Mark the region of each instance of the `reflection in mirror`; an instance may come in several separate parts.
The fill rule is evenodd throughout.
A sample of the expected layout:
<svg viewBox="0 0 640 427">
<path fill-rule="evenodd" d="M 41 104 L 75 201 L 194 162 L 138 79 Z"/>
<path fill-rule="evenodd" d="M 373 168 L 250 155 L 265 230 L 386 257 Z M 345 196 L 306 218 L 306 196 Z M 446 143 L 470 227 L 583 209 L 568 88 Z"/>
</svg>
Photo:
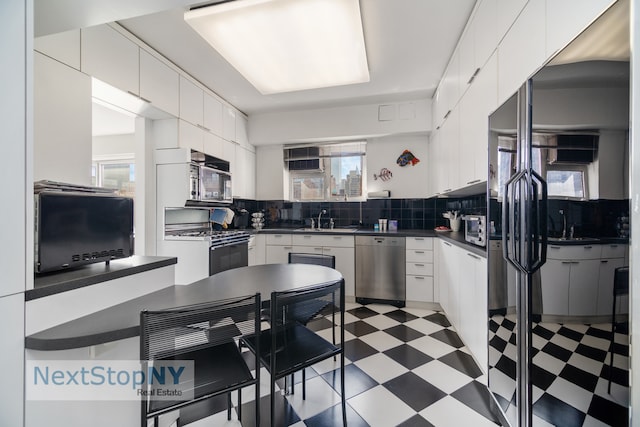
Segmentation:
<svg viewBox="0 0 640 427">
<path fill-rule="evenodd" d="M 570 44 L 532 78 L 532 151 L 535 170 L 547 180 L 549 189 L 547 262 L 533 279 L 533 316 L 527 320 L 532 332 L 531 369 L 533 425 L 628 425 L 629 391 L 628 296 L 616 292 L 624 283 L 629 253 L 629 17 L 629 2 L 619 1 Z M 510 424 L 517 425 L 516 391 L 517 317 L 516 308 L 516 270 L 503 259 L 501 243 L 502 187 L 516 166 L 517 99 L 515 95 L 490 116 L 488 221 L 496 226 L 488 250 L 489 282 L 489 388 Z"/>
</svg>

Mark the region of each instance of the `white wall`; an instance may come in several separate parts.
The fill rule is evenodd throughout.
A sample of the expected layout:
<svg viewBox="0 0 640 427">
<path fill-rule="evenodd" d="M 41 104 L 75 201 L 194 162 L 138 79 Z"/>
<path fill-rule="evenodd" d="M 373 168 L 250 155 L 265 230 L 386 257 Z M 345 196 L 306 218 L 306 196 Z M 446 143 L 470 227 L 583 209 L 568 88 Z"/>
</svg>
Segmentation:
<svg viewBox="0 0 640 427">
<path fill-rule="evenodd" d="M 92 141 L 92 157 L 96 159 L 96 156 L 101 157 L 117 156 L 127 154 L 135 155 L 136 147 L 136 134 L 123 134 L 121 135 L 113 135 L 93 136 Z"/>
<path fill-rule="evenodd" d="M 372 192 L 384 190 L 390 190 L 392 198 L 422 198 L 427 197 L 428 166 L 427 157 L 427 147 L 428 137 L 424 135 L 400 135 L 368 139 L 366 156 L 367 168 L 367 191 Z M 396 161 L 406 148 L 410 151 L 421 161 L 414 166 L 408 165 L 401 168 Z M 381 179 L 374 180 L 373 174 L 379 175 L 381 168 L 388 168 L 394 176 L 386 182 Z"/>
<path fill-rule="evenodd" d="M 426 132 L 431 131 L 431 106 L 428 100 L 416 100 L 398 103 L 373 104 L 283 112 L 266 113 L 251 115 L 249 122 L 249 131 L 251 144 L 258 146 L 268 144 L 280 144 L 294 142 L 313 141 L 344 140 L 369 137 L 375 137 L 396 134 Z"/>
<path fill-rule="evenodd" d="M 91 86 L 90 77 L 42 54 L 34 52 L 35 61 L 34 68 L 34 91 L 35 95 L 34 130 L 33 177 L 35 181 L 45 179 L 84 185 L 91 185 L 91 125 L 92 121 Z"/>
<path fill-rule="evenodd" d="M 33 243 L 32 159 L 32 79 L 33 75 L 32 38 L 33 28 L 32 24 L 33 4 L 32 0 L 3 0 L 0 4 L 0 50 L 3 62 L 0 73 L 0 124 L 3 134 L 2 150 L 3 164 L 0 170 L 0 180 L 6 184 L 3 193 L 3 207 L 0 211 L 0 221 L 3 225 L 2 232 L 3 245 L 0 249 L 0 270 L 2 274 L 0 293 L 0 338 L 4 348 L 0 353 L 0 366 L 5 367 L 0 392 L 0 426 L 22 426 L 24 414 L 23 392 L 24 340 L 24 292 L 28 284 L 33 282 Z"/>
</svg>

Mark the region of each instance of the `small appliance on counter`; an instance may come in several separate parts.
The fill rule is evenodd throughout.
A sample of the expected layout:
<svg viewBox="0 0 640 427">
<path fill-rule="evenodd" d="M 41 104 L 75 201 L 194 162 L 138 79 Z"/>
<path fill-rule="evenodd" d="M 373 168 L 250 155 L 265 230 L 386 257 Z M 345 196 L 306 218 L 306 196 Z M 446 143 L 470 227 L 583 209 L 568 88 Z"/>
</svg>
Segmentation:
<svg viewBox="0 0 640 427">
<path fill-rule="evenodd" d="M 486 231 L 486 217 L 481 215 L 466 215 L 461 217 L 465 222 L 465 240 L 476 245 L 484 247 L 486 246 L 487 235 Z"/>
<path fill-rule="evenodd" d="M 91 263 L 108 262 L 113 259 L 130 257 L 134 254 L 133 211 L 133 202 L 132 198 L 115 195 L 112 191 L 72 185 L 45 186 L 36 182 L 34 198 L 35 219 L 34 238 L 35 242 L 34 255 L 34 269 L 36 273 L 43 273 L 78 267 Z"/>
</svg>

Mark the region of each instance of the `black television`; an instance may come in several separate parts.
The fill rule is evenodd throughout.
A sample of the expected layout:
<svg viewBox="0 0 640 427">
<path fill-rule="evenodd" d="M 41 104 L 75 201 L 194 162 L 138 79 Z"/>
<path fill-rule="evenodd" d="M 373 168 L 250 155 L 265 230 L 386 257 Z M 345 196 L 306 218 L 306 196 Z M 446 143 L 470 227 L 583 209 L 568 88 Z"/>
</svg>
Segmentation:
<svg viewBox="0 0 640 427">
<path fill-rule="evenodd" d="M 45 273 L 74 268 L 93 263 L 104 262 L 133 255 L 134 249 L 133 214 L 133 202 L 132 198 L 106 194 L 81 193 L 60 191 L 44 191 L 34 195 L 35 219 L 35 273 Z"/>
</svg>

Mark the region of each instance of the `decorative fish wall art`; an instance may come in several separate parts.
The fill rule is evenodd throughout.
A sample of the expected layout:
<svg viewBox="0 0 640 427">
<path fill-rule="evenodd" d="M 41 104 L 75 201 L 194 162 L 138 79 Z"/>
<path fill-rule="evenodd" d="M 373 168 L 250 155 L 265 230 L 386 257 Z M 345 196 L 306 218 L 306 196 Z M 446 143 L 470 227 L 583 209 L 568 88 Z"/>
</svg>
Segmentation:
<svg viewBox="0 0 640 427">
<path fill-rule="evenodd" d="M 408 150 L 404 150 L 402 154 L 398 157 L 397 162 L 399 166 L 403 167 L 409 164 L 413 166 L 420 162 L 420 161 L 412 152 Z"/>
<path fill-rule="evenodd" d="M 393 175 L 391 171 L 390 170 L 386 168 L 382 168 L 378 174 L 373 175 L 375 181 L 379 178 L 383 181 L 387 181 L 391 179 Z"/>
</svg>

